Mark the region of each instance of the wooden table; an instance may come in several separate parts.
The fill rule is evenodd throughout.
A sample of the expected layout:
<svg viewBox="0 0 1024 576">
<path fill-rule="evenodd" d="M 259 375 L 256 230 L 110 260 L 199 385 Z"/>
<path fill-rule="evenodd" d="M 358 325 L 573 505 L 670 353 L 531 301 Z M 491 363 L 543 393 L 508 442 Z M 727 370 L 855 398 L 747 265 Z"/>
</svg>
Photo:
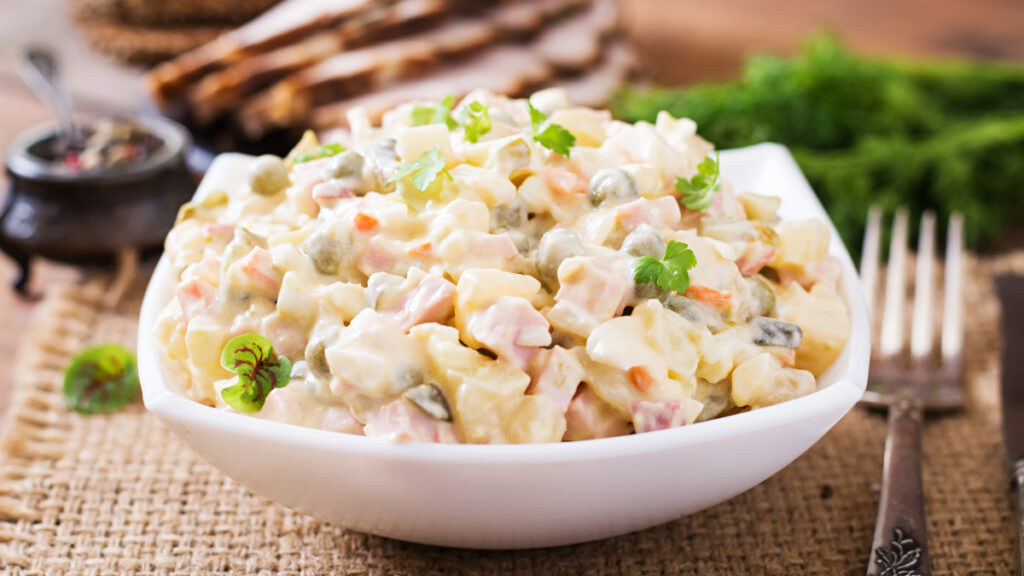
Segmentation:
<svg viewBox="0 0 1024 576">
<path fill-rule="evenodd" d="M 714 3 L 685 0 L 622 0 L 628 29 L 646 68 L 656 82 L 673 83 L 731 76 L 748 53 L 766 50 L 791 53 L 801 38 L 824 27 L 836 30 L 858 50 L 869 53 L 900 53 L 1012 59 L 1024 60 L 1024 2 L 1008 0 L 976 0 L 968 4 L 954 0 L 822 0 L 810 3 L 793 0 L 720 0 Z M 69 84 L 80 106 L 92 110 L 132 108 L 142 100 L 138 72 L 121 70 L 90 53 L 71 25 L 64 0 L 0 0 L 0 91 L 0 146 L 4 151 L 15 134 L 36 123 L 48 120 L 47 114 L 15 77 L 14 61 L 20 45 L 41 41 L 57 48 L 69 73 Z M 0 395 L 0 415 L 6 410 L 17 345 L 32 316 L 33 304 L 19 299 L 7 288 L 17 273 L 9 261 L 0 257 Z M 33 287 L 74 276 L 77 271 L 64 265 L 37 266 Z M 0 175 L 0 188 L 7 185 Z"/>
</svg>

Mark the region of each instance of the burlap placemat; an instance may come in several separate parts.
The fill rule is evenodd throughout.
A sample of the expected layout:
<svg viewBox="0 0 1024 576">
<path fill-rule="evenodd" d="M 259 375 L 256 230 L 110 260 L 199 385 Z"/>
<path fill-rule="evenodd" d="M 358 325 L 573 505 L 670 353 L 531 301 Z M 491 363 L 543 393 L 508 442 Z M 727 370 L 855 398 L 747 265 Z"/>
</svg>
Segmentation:
<svg viewBox="0 0 1024 576">
<path fill-rule="evenodd" d="M 84 417 L 67 412 L 60 391 L 62 372 L 70 357 L 87 344 L 110 341 L 134 343 L 138 294 L 116 311 L 101 309 L 102 290 L 91 286 L 54 288 L 41 305 L 16 367 L 16 398 L 0 445 L 0 559 L 7 573 L 28 575 L 153 574 L 298 574 L 419 575 L 484 574 L 559 575 L 723 574 L 824 575 L 863 574 L 873 532 L 885 433 L 884 416 L 856 408 L 819 443 L 782 472 L 749 492 L 704 512 L 659 527 L 618 538 L 562 548 L 507 552 L 452 550 L 409 544 L 349 531 L 291 511 L 255 496 L 197 457 L 139 405 L 115 415 Z M 999 314 L 989 274 L 998 269 L 1024 273 L 1023 254 L 969 265 L 967 340 L 968 405 L 964 412 L 927 421 L 924 440 L 928 525 L 935 574 L 1004 575 L 1013 563 L 1014 517 L 1001 443 L 998 408 Z"/>
</svg>

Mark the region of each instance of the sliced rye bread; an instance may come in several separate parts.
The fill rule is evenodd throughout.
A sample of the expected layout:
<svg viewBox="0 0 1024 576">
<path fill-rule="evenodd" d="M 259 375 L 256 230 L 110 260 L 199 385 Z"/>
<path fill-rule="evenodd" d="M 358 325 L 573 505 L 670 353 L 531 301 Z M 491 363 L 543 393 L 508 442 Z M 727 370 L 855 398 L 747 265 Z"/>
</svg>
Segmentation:
<svg viewBox="0 0 1024 576">
<path fill-rule="evenodd" d="M 582 74 L 573 77 L 556 79 L 550 85 L 565 88 L 570 102 L 575 105 L 596 108 L 601 108 L 606 106 L 635 70 L 636 58 L 628 43 L 622 40 L 616 40 L 607 47 L 602 61 Z"/>
<path fill-rule="evenodd" d="M 522 94 L 542 85 L 553 77 L 554 69 L 527 46 L 509 45 L 499 45 L 477 55 L 464 60 L 422 79 L 407 81 L 377 92 L 314 108 L 311 117 L 311 125 L 317 129 L 326 129 L 345 125 L 347 111 L 361 106 L 374 121 L 379 120 L 385 111 L 402 102 L 413 100 L 438 100 L 450 95 L 458 99 L 477 88 L 505 94 Z"/>
<path fill-rule="evenodd" d="M 286 46 L 319 31 L 327 30 L 358 14 L 377 2 L 373 0 L 284 0 L 248 23 L 204 45 L 154 69 L 147 77 L 149 90 L 158 106 L 168 106 L 178 99 L 188 87 L 205 75 L 226 65 L 279 47 Z"/>
<path fill-rule="evenodd" d="M 306 121 L 310 110 L 314 107 L 359 96 L 401 81 L 435 72 L 442 64 L 464 57 L 489 45 L 521 37 L 528 32 L 524 26 L 528 23 L 535 25 L 534 33 L 553 15 L 585 4 L 590 0 L 528 0 L 515 6 L 517 19 L 505 17 L 512 11 L 503 7 L 470 18 L 453 20 L 434 29 L 406 38 L 358 50 L 343 52 L 285 79 L 244 106 L 238 116 L 244 131 L 252 138 L 271 128 L 300 125 Z M 528 14 L 536 15 L 531 18 L 522 17 Z"/>
<path fill-rule="evenodd" d="M 91 47 L 101 53 L 124 64 L 149 66 L 173 58 L 210 42 L 227 31 L 227 28 L 216 26 L 150 27 L 125 24 L 101 18 L 97 18 L 79 13 L 74 16 L 77 27 Z"/>
<path fill-rule="evenodd" d="M 252 19 L 278 2 L 280 0 L 174 0 L 161 2 L 149 0 L 76 0 L 76 8 L 89 17 L 108 21 L 113 24 L 137 25 L 149 28 L 168 27 L 182 30 L 187 27 L 198 26 L 214 26 L 225 27 L 236 26 Z"/>
<path fill-rule="evenodd" d="M 370 9 L 331 30 L 318 33 L 294 44 L 242 60 L 205 76 L 186 92 L 186 101 L 193 114 L 193 120 L 202 125 L 235 108 L 250 95 L 274 84 L 288 75 L 310 67 L 342 51 L 365 45 L 370 42 L 405 36 L 413 31 L 439 24 L 445 17 L 452 5 L 446 0 L 406 0 Z"/>
<path fill-rule="evenodd" d="M 547 62 L 560 71 L 580 71 L 601 59 L 603 42 L 618 29 L 619 19 L 619 12 L 616 0 L 595 0 L 589 9 L 571 17 L 564 19 L 546 29 L 537 40 L 535 48 Z"/>
</svg>

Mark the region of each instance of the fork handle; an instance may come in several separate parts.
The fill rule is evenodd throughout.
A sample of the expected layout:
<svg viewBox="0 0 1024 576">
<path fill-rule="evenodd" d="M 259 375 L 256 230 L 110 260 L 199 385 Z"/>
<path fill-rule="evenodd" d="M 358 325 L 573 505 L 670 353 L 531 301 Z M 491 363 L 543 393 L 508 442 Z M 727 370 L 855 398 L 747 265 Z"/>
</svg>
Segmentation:
<svg viewBox="0 0 1024 576">
<path fill-rule="evenodd" d="M 921 433 L 923 409 L 921 403 L 903 397 L 890 405 L 888 412 L 888 431 L 884 456 L 881 498 L 867 574 L 871 576 L 886 574 L 905 574 L 909 576 L 931 576 L 927 542 L 921 460 Z"/>
</svg>

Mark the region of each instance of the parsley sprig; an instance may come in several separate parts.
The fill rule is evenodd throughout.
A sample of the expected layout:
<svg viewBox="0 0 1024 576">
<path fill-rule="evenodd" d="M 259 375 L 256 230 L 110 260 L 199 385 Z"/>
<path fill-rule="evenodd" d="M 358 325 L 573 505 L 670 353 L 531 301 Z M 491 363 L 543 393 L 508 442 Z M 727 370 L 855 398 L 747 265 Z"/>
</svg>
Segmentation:
<svg viewBox="0 0 1024 576">
<path fill-rule="evenodd" d="M 551 123 L 545 114 L 535 108 L 531 103 L 527 100 L 533 133 L 533 139 L 545 147 L 565 157 L 569 157 L 571 147 L 575 144 L 576 140 L 572 133 L 559 124 Z"/>
<path fill-rule="evenodd" d="M 274 388 L 282 388 L 288 385 L 291 377 L 291 362 L 287 357 L 281 356 L 275 358 L 271 341 L 257 334 L 250 333 L 240 335 L 231 339 L 222 351 L 221 365 L 238 376 L 238 382 L 223 389 L 221 395 L 225 402 L 239 412 L 250 413 L 259 412 L 263 407 L 267 397 Z"/>
<path fill-rule="evenodd" d="M 492 129 L 492 123 L 489 111 L 489 107 L 475 101 L 463 108 L 460 118 L 465 128 L 465 134 L 466 140 L 472 143 L 477 143 L 480 136 L 487 134 Z"/>
<path fill-rule="evenodd" d="M 681 293 L 686 291 L 690 283 L 689 272 L 697 263 L 695 254 L 691 251 L 686 243 L 671 240 L 666 247 L 664 257 L 660 260 L 651 256 L 643 256 L 634 260 L 633 266 L 634 280 L 637 285 L 655 283 L 663 290 L 671 290 Z"/>
<path fill-rule="evenodd" d="M 678 177 L 675 184 L 676 190 L 681 194 L 680 203 L 691 210 L 704 211 L 712 205 L 714 192 L 720 188 L 721 184 L 719 165 L 719 155 L 717 151 L 714 159 L 707 157 L 698 165 L 698 173 L 689 180 Z"/>
<path fill-rule="evenodd" d="M 332 143 L 319 146 L 312 150 L 299 155 L 294 158 L 293 164 L 303 163 L 318 159 L 334 156 L 346 150 L 346 148 L 340 144 L 336 143 Z"/>
<path fill-rule="evenodd" d="M 433 124 L 444 124 L 450 129 L 454 129 L 458 127 L 458 123 L 451 115 L 451 111 L 454 105 L 454 98 L 451 96 L 447 96 L 436 104 L 430 105 L 418 105 L 414 107 L 411 113 L 411 124 L 413 127 Z"/>
<path fill-rule="evenodd" d="M 412 184 L 420 191 L 425 191 L 435 180 L 438 174 L 444 173 L 451 181 L 452 175 L 445 169 L 446 159 L 442 154 L 439 146 L 421 155 L 416 161 L 399 165 L 387 182 L 397 182 L 412 175 Z"/>
</svg>

